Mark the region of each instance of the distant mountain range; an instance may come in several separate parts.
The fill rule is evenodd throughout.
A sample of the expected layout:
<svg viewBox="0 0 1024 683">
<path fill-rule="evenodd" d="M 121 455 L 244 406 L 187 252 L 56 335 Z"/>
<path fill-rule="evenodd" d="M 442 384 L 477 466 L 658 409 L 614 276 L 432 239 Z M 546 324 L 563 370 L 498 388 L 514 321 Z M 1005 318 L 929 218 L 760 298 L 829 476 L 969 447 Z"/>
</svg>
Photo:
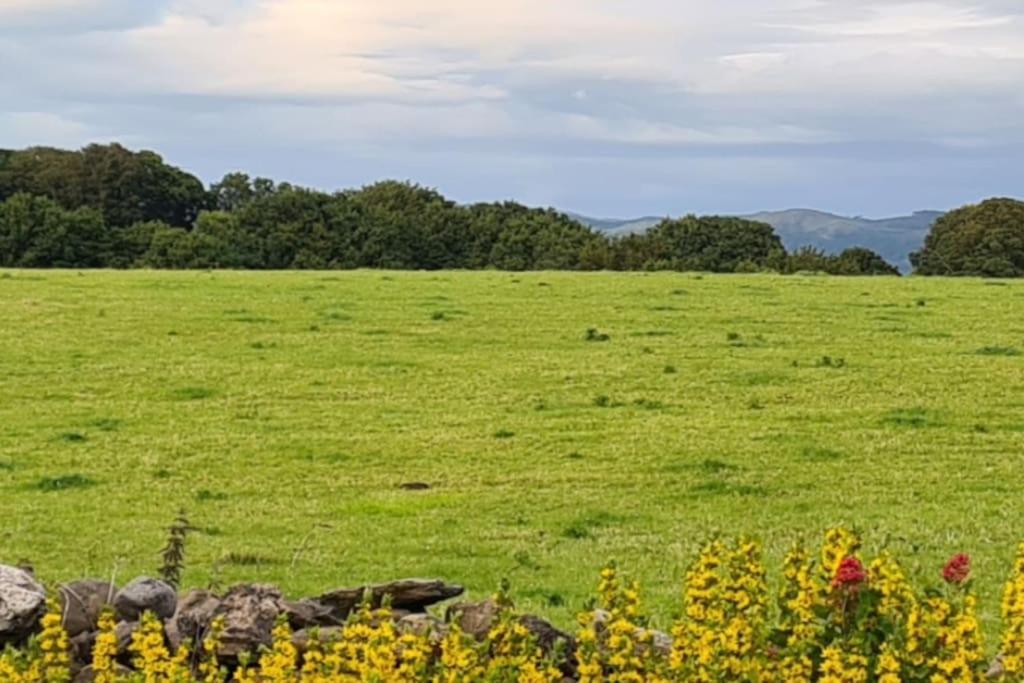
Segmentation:
<svg viewBox="0 0 1024 683">
<path fill-rule="evenodd" d="M 743 218 L 767 223 L 773 227 L 790 250 L 809 245 L 831 252 L 838 252 L 853 245 L 872 249 L 905 272 L 910 270 L 909 253 L 920 249 L 931 226 L 944 213 L 935 211 L 919 211 L 909 216 L 880 219 L 870 219 L 859 217 L 847 217 L 809 209 L 794 209 L 785 211 L 765 212 L 741 216 Z M 645 232 L 663 219 L 651 216 L 627 220 L 599 219 L 570 213 L 571 218 L 609 235 L 618 236 Z"/>
</svg>

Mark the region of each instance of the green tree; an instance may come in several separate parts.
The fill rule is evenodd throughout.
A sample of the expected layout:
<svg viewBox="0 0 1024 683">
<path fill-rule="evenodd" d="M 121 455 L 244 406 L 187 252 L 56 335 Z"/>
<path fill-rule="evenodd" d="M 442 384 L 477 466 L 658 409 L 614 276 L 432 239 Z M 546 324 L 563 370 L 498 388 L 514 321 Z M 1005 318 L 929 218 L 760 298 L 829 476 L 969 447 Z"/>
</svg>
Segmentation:
<svg viewBox="0 0 1024 683">
<path fill-rule="evenodd" d="M 1024 277 L 1024 202 L 1004 198 L 988 200 L 976 205 L 969 205 L 948 213 L 936 221 L 921 251 L 911 254 L 911 261 L 917 274 L 926 275 L 1005 277 Z"/>
<path fill-rule="evenodd" d="M 165 269 L 187 269 L 192 267 L 194 251 L 193 243 L 189 232 L 184 229 L 161 224 L 154 230 L 149 248 L 141 259 L 141 265 L 148 268 Z"/>
<path fill-rule="evenodd" d="M 353 246 L 357 252 L 357 264 L 364 267 L 423 269 L 464 268 L 468 265 L 471 236 L 467 212 L 434 190 L 413 184 L 394 181 L 383 181 L 363 188 L 349 195 L 358 213 L 358 227 L 353 237 Z"/>
<path fill-rule="evenodd" d="M 617 241 L 616 246 L 619 252 L 616 260 L 619 267 L 628 270 L 655 270 L 668 269 L 684 271 L 735 272 L 780 268 L 785 258 L 785 248 L 771 226 L 764 223 L 729 217 L 699 217 L 690 215 L 680 219 L 666 219 L 643 235 L 632 235 Z"/>
<path fill-rule="evenodd" d="M 240 267 L 274 269 L 315 268 L 333 268 L 348 247 L 348 234 L 352 229 L 352 225 L 336 225 L 330 222 L 333 214 L 331 206 L 346 199 L 314 191 L 281 184 L 275 192 L 261 196 L 246 204 L 233 214 L 237 220 L 234 242 L 238 255 L 236 265 Z"/>
<path fill-rule="evenodd" d="M 67 209 L 87 207 L 99 210 L 107 227 L 124 228 L 135 223 L 155 220 L 181 227 L 189 227 L 208 202 L 207 193 L 201 181 L 186 172 L 164 163 L 160 156 L 152 152 L 132 152 L 117 144 L 105 145 L 91 145 L 77 152 L 41 147 L 32 148 L 12 153 L 0 167 L 0 198 L 21 192 L 48 197 Z"/>
<path fill-rule="evenodd" d="M 834 274 L 844 275 L 900 276 L 900 272 L 898 268 L 888 262 L 879 254 L 869 249 L 861 247 L 854 247 L 846 249 L 834 258 L 835 265 L 834 270 L 830 271 Z"/>
<path fill-rule="evenodd" d="M 104 265 L 108 254 L 108 236 L 100 214 L 92 209 L 65 210 L 51 199 L 24 194 L 15 194 L 0 204 L 0 266 L 13 267 L 45 267 L 50 268 L 99 267 Z"/>
<path fill-rule="evenodd" d="M 604 267 L 608 259 L 606 238 L 565 215 L 554 210 L 531 208 L 512 202 L 473 205 L 469 210 L 469 220 L 473 243 L 469 259 L 470 267 L 491 267 L 506 270 L 537 270 L 552 269 L 571 270 Z"/>
<path fill-rule="evenodd" d="M 262 178 L 250 179 L 250 175 L 240 172 L 226 174 L 222 180 L 210 186 L 210 200 L 211 208 L 222 211 L 235 211 L 253 202 L 273 194 L 277 189 L 276 184 L 271 179 Z"/>
</svg>

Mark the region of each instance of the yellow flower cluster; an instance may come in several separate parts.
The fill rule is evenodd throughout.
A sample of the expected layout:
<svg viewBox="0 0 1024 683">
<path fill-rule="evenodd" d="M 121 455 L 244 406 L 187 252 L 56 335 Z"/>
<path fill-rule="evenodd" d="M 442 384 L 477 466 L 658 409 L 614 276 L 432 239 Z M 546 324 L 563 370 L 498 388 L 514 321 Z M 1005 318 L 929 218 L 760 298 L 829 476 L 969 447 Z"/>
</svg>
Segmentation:
<svg viewBox="0 0 1024 683">
<path fill-rule="evenodd" d="M 826 532 L 821 554 L 820 575 L 826 585 L 830 584 L 842 561 L 847 558 L 855 556 L 861 545 L 861 541 L 858 535 L 849 529 L 839 527 L 831 529 Z"/>
<path fill-rule="evenodd" d="M 880 615 L 892 621 L 897 622 L 904 620 L 915 602 L 914 593 L 901 567 L 891 556 L 888 552 L 884 552 L 871 562 L 868 568 L 868 584 L 874 588 L 879 595 L 879 603 L 877 608 Z"/>
<path fill-rule="evenodd" d="M 599 603 L 603 618 L 598 618 L 599 612 L 582 613 L 579 618 L 581 629 L 577 639 L 578 676 L 581 682 L 592 683 L 603 681 L 610 683 L 628 683 L 663 680 L 665 665 L 654 656 L 653 633 L 641 626 L 642 621 L 639 588 L 635 582 L 625 582 L 620 578 L 616 566 L 610 565 L 602 571 L 598 589 Z"/>
<path fill-rule="evenodd" d="M 687 575 L 683 595 L 684 613 L 673 629 L 674 644 L 670 659 L 670 669 L 675 676 L 697 681 L 740 680 L 761 680 L 773 666 L 765 657 L 766 615 L 768 593 L 759 545 L 748 539 L 742 539 L 732 546 L 716 541 L 706 546 Z"/>
<path fill-rule="evenodd" d="M 98 624 L 99 629 L 93 649 L 93 667 L 94 683 L 115 683 L 117 671 L 116 657 L 118 652 L 118 643 L 114 613 L 108 609 L 101 614 Z"/>
<path fill-rule="evenodd" d="M 786 555 L 783 565 L 784 582 L 779 597 L 779 617 L 778 632 L 784 639 L 784 653 L 780 656 L 779 672 L 784 680 L 800 683 L 811 680 L 814 672 L 811 655 L 820 639 L 822 625 L 819 617 L 823 609 L 823 587 L 816 579 L 811 558 L 803 547 L 796 547 Z"/>
<path fill-rule="evenodd" d="M 133 656 L 133 665 L 142 675 L 143 683 L 190 683 L 192 679 L 189 668 L 190 651 L 185 644 L 173 654 L 167 648 L 163 626 L 157 618 L 150 613 L 145 613 L 142 618 L 139 628 L 133 633 L 129 649 Z"/>
<path fill-rule="evenodd" d="M 855 651 L 848 650 L 841 645 L 830 645 L 823 650 L 820 671 L 821 675 L 817 680 L 821 683 L 866 683 L 868 679 L 868 658 Z"/>
<path fill-rule="evenodd" d="M 19 653 L 8 650 L 0 654 L 0 683 L 67 683 L 71 680 L 70 669 L 69 639 L 62 625 L 62 616 L 59 603 L 52 599 L 48 604 L 48 609 L 41 621 L 42 630 L 27 652 Z"/>
<path fill-rule="evenodd" d="M 686 574 L 681 612 L 668 635 L 653 632 L 642 612 L 639 587 L 621 576 L 614 564 L 601 572 L 596 605 L 580 615 L 575 652 L 564 658 L 543 649 L 511 604 L 505 588 L 494 598 L 499 613 L 488 633 L 478 641 L 461 630 L 456 622 L 436 633 L 402 632 L 387 605 L 374 609 L 367 600 L 331 640 L 314 631 L 299 648 L 287 621 L 281 620 L 273 630 L 271 644 L 229 671 L 218 660 L 224 620 L 214 620 L 192 654 L 187 646 L 172 651 L 158 619 L 146 614 L 131 640 L 132 673 L 119 666 L 114 614 L 101 614 L 92 659 L 92 681 L 101 683 L 559 683 L 572 671 L 581 683 L 739 682 L 744 683 L 972 683 L 984 681 L 987 666 L 977 615 L 977 602 L 961 569 L 968 563 L 950 564 L 944 591 L 915 592 L 899 564 L 886 552 L 863 565 L 857 535 L 840 528 L 827 533 L 819 556 L 797 547 L 785 555 L 778 599 L 771 604 L 760 545 L 749 539 L 708 543 Z M 70 646 L 57 604 L 51 604 L 38 633 L 23 649 L 0 652 L 0 683 L 71 683 Z M 998 656 L 1007 681 L 1024 681 L 1024 544 L 1020 545 L 1003 597 L 1004 632 Z"/>
<path fill-rule="evenodd" d="M 1004 625 L 1004 632 L 1001 645 L 1002 665 L 1008 675 L 1016 679 L 1024 678 L 1024 542 L 1018 548 L 1011 576 L 1005 587 L 1001 608 Z"/>
</svg>

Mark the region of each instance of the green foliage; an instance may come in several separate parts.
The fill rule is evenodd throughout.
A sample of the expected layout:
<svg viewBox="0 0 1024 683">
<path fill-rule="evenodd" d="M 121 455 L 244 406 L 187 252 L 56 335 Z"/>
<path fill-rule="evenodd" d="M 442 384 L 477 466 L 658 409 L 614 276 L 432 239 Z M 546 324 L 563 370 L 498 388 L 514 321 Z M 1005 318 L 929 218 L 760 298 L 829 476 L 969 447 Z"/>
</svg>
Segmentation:
<svg viewBox="0 0 1024 683">
<path fill-rule="evenodd" d="M 150 151 L 132 152 L 117 144 L 105 145 L 91 145 L 79 151 L 69 151 L 40 147 L 9 153 L 4 163 L 0 165 L 0 201 L 20 192 L 49 198 L 66 209 L 92 208 L 99 211 L 105 224 L 112 228 L 124 228 L 138 222 L 161 221 L 180 227 L 189 227 L 208 202 L 207 192 L 198 178 L 163 162 L 160 156 Z"/>
<path fill-rule="evenodd" d="M 88 208 L 66 210 L 50 199 L 19 193 L 0 204 L 0 267 L 98 267 L 104 265 L 109 255 L 109 241 L 100 216 L 96 211 Z"/>
<path fill-rule="evenodd" d="M 161 578 L 169 585 L 175 588 L 180 587 L 182 574 L 185 567 L 185 547 L 188 534 L 194 530 L 190 523 L 183 509 L 167 529 L 168 534 L 165 546 L 161 551 L 161 565 L 158 571 Z"/>
<path fill-rule="evenodd" d="M 677 220 L 666 219 L 647 233 L 615 240 L 555 210 L 528 207 L 512 202 L 458 205 L 436 191 L 406 182 L 384 181 L 355 190 L 327 193 L 234 172 L 205 189 L 198 179 L 166 163 L 153 152 L 132 152 L 116 144 L 90 146 L 76 152 L 45 148 L 0 152 L 0 265 L 26 267 L 200 269 L 334 269 L 379 268 L 411 270 L 467 269 L 538 270 L 690 270 L 732 272 L 819 270 L 840 274 L 893 274 L 896 270 L 868 250 L 851 249 L 835 257 L 808 251 L 790 258 L 770 225 L 736 218 L 688 216 Z"/>
<path fill-rule="evenodd" d="M 748 272 L 756 270 L 777 269 L 785 257 L 785 250 L 780 239 L 769 225 L 737 218 L 725 217 L 699 217 L 690 215 L 677 220 L 666 219 L 643 235 L 632 235 L 622 239 L 617 245 L 617 267 L 627 270 L 663 270 L 729 272 Z"/>
<path fill-rule="evenodd" d="M 969 205 L 945 215 L 934 224 L 922 250 L 910 255 L 917 274 L 930 275 L 1004 277 L 1019 277 L 1024 275 L 1024 202 L 1011 199 L 991 199 L 976 205 Z"/>
<path fill-rule="evenodd" d="M 863 275 L 900 276 L 899 269 L 888 263 L 878 254 L 868 249 L 860 247 L 849 248 L 837 255 L 830 255 L 815 247 L 805 246 L 797 249 L 786 256 L 781 270 L 785 273 L 816 272 L 838 275 L 857 276 Z"/>
</svg>

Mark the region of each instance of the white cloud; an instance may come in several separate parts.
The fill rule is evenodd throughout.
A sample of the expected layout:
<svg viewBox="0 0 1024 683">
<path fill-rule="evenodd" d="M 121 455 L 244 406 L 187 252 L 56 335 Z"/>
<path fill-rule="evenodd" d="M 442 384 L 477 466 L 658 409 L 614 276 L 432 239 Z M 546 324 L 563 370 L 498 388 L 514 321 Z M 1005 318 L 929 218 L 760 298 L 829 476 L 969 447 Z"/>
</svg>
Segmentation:
<svg viewBox="0 0 1024 683">
<path fill-rule="evenodd" d="M 162 141 L 229 140 L 237 149 L 295 145 L 337 153 L 356 149 L 399 156 L 415 148 L 466 150 L 497 164 L 523 152 L 647 158 L 656 152 L 738 155 L 742 148 L 796 156 L 861 145 L 881 156 L 916 144 L 965 153 L 1023 143 L 1024 7 L 1015 0 L 518 0 L 503 2 L 461 0 L 0 0 L 0 89 L 23 110 L 48 113 L 52 120 L 7 112 L 0 130 L 0 144 L 43 137 L 73 141 L 101 130 L 159 147 Z"/>
<path fill-rule="evenodd" d="M 679 92 L 756 94 L 768 91 L 834 97 L 853 91 L 858 98 L 901 97 L 907 92 L 961 86 L 1006 87 L 1024 77 L 1021 49 L 1024 12 L 989 14 L 980 3 L 966 9 L 954 2 L 755 2 L 751 0 L 716 2 L 641 0 L 625 12 L 622 4 L 605 0 L 522 0 L 510 3 L 482 3 L 466 0 L 343 2 L 320 0 L 268 0 L 245 6 L 223 0 L 208 3 L 176 2 L 158 22 L 114 35 L 95 37 L 92 47 L 104 72 L 123 87 L 148 92 L 263 98 L 396 99 L 426 104 L 508 98 L 508 84 L 579 80 L 632 81 Z"/>
<path fill-rule="evenodd" d="M 859 19 L 838 22 L 822 21 L 778 26 L 822 35 L 857 37 L 868 36 L 909 38 L 979 29 L 1003 27 L 1012 22 L 1012 16 L 989 16 L 981 13 L 979 7 L 960 7 L 941 2 L 897 2 L 889 5 L 879 4 L 868 9 L 868 16 Z"/>
</svg>

